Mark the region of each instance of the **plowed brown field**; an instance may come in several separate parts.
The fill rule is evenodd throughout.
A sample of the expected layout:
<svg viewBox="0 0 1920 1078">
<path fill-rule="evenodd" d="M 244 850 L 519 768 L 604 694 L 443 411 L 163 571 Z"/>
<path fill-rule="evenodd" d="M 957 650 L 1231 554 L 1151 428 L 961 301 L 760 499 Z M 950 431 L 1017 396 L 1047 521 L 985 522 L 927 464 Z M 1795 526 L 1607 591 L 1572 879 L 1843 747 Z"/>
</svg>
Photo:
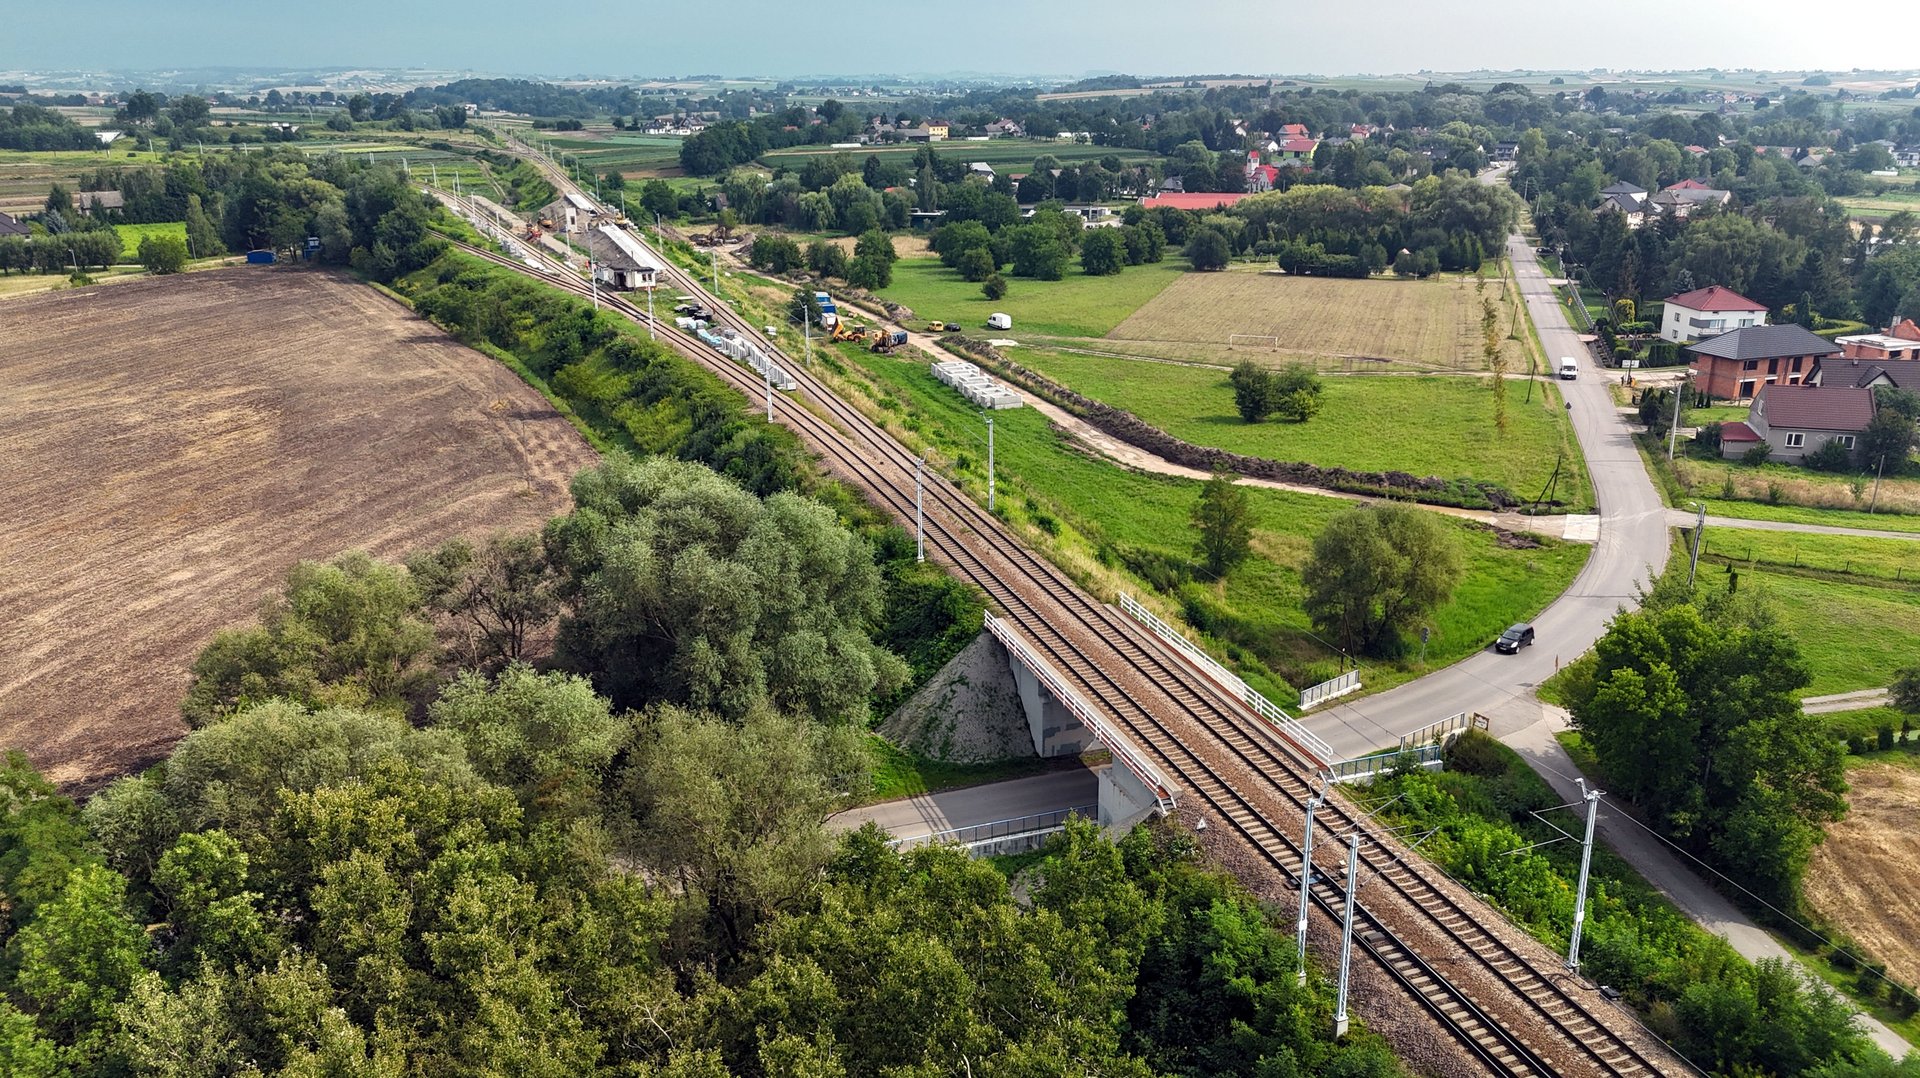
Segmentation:
<svg viewBox="0 0 1920 1078">
<path fill-rule="evenodd" d="M 356 549 L 392 559 L 454 535 L 536 525 L 565 506 L 567 478 L 597 458 L 574 429 L 515 375 L 369 287 L 322 273 L 285 268 L 211 272 L 0 302 L 0 671 L 0 748 L 21 748 L 58 783 L 85 789 L 160 757 L 184 730 L 177 711 L 193 656 L 222 627 L 246 622 L 294 562 Z"/>
<path fill-rule="evenodd" d="M 1848 773 L 1850 811 L 1844 819 L 1828 826 L 1825 842 L 1815 850 L 1806 875 L 1805 895 L 1819 913 L 1861 943 L 1872 956 L 1886 963 L 1889 975 L 1908 985 L 1920 980 L 1920 907 L 1914 899 L 1920 892 L 1920 835 L 1912 825 L 1920 805 L 1920 770 L 1886 762 L 1853 767 Z"/>
</svg>

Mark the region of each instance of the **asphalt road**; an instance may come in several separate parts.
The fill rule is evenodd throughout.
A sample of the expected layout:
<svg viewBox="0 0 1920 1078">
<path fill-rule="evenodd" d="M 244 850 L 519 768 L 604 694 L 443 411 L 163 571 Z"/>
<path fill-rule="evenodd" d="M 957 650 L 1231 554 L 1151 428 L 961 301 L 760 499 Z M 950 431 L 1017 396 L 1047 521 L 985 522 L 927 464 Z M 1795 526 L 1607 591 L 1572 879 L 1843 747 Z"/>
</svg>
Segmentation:
<svg viewBox="0 0 1920 1078">
<path fill-rule="evenodd" d="M 1025 778 L 917 796 L 843 811 L 829 818 L 827 827 L 837 830 L 854 830 L 870 821 L 896 837 L 916 838 L 942 831 L 1070 808 L 1094 805 L 1098 799 L 1098 772 L 1083 767 Z"/>
<path fill-rule="evenodd" d="M 1460 711 L 1477 711 L 1490 717 L 1496 737 L 1526 728 L 1541 718 L 1541 707 L 1531 694 L 1536 685 L 1592 646 L 1617 610 L 1634 602 L 1638 588 L 1667 560 L 1670 533 L 1667 512 L 1633 444 L 1628 429 L 1607 388 L 1607 378 L 1569 324 L 1531 249 L 1516 235 L 1508 245 L 1520 287 L 1551 365 L 1566 355 L 1580 360 L 1579 378 L 1558 383 L 1570 406 L 1570 414 L 1594 487 L 1601 532 L 1593 556 L 1568 590 L 1535 619 L 1536 645 L 1516 656 L 1499 655 L 1488 648 L 1465 660 L 1390 691 L 1310 714 L 1306 723 L 1344 757 L 1395 745 L 1399 736 Z"/>
</svg>

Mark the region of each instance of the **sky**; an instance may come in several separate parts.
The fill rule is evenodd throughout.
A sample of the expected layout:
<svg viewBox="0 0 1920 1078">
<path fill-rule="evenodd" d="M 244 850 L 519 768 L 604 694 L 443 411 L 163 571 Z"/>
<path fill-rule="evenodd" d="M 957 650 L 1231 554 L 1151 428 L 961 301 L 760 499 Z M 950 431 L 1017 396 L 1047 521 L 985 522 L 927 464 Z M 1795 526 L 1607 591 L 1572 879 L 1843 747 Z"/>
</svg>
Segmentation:
<svg viewBox="0 0 1920 1078">
<path fill-rule="evenodd" d="M 832 5 L 743 0 L 668 5 L 654 0 L 576 0 L 555 4 L 476 0 L 249 0 L 92 0 L 79 22 L 67 5 L 18 1 L 0 23 L 0 70 L 157 69 L 184 67 L 350 67 L 460 69 L 552 77 L 711 74 L 742 76 L 971 73 L 1078 77 L 1090 73 L 1377 74 L 1484 69 L 1691 69 L 1714 67 L 1788 70 L 1920 65 L 1920 2 L 1905 0 L 1605 0 L 1599 3 L 1545 3 L 1537 0 L 1368 0 L 1364 3 L 1290 0 L 978 0 L 936 6 L 905 0 L 840 0 Z"/>
</svg>

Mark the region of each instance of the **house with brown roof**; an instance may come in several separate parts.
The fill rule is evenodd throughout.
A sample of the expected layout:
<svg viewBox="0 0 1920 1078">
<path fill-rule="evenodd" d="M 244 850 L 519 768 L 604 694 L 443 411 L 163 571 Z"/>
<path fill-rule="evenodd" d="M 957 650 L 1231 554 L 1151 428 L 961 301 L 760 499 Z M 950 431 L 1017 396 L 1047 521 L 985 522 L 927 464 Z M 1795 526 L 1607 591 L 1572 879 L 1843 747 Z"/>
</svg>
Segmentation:
<svg viewBox="0 0 1920 1078">
<path fill-rule="evenodd" d="M 119 190 L 85 191 L 75 192 L 72 196 L 74 208 L 79 211 L 90 215 L 96 211 L 120 210 L 124 208 L 124 196 Z"/>
<path fill-rule="evenodd" d="M 1770 460 L 1797 464 L 1832 440 L 1838 442 L 1858 458 L 1859 439 L 1874 417 L 1874 393 L 1867 389 L 1774 384 L 1762 387 L 1755 397 L 1747 421 L 1726 424 L 1722 429 L 1722 457 L 1735 459 L 1763 441 L 1770 447 Z"/>
<path fill-rule="evenodd" d="M 1731 330 L 1766 324 L 1768 308 L 1718 284 L 1668 297 L 1664 302 L 1660 333 L 1661 339 L 1677 343 L 1686 343 Z"/>
<path fill-rule="evenodd" d="M 1760 388 L 1771 385 L 1798 385 L 1806 380 L 1819 359 L 1840 354 L 1840 348 L 1796 324 L 1776 326 L 1760 325 L 1731 330 L 1686 346 L 1690 364 L 1696 371 L 1691 384 L 1696 390 L 1717 399 L 1739 400 L 1752 399 Z"/>
</svg>

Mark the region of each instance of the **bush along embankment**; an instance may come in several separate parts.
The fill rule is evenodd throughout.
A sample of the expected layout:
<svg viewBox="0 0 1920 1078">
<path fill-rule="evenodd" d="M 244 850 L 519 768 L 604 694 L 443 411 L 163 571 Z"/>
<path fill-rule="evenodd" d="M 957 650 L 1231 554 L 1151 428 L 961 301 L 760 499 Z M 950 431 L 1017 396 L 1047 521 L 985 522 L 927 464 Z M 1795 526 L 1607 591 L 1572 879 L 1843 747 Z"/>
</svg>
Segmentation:
<svg viewBox="0 0 1920 1078">
<path fill-rule="evenodd" d="M 1581 954 L 1581 971 L 1599 983 L 1617 987 L 1651 1029 L 1709 1074 L 1905 1074 L 1871 1044 L 1845 999 L 1781 960 L 1747 961 L 1725 941 L 1694 924 L 1607 849 L 1595 847 Z M 1487 736 L 1472 731 L 1449 746 L 1445 772 L 1406 771 L 1376 782 L 1362 794 L 1362 804 L 1380 804 L 1383 824 L 1426 836 L 1421 852 L 1474 892 L 1485 895 L 1523 929 L 1562 952 L 1568 946 L 1580 852 L 1578 843 L 1555 841 L 1580 825 L 1570 812 L 1554 810 L 1560 799 L 1513 752 Z"/>
<path fill-rule="evenodd" d="M 1466 509 L 1507 510 L 1523 503 L 1506 487 L 1465 477 L 1450 480 L 1395 471 L 1367 472 L 1251 456 L 1193 444 L 1152 426 L 1132 413 L 1079 394 L 1044 375 L 1016 364 L 984 341 L 959 336 L 948 342 L 1015 384 L 1089 422 L 1104 433 L 1181 466 L 1341 492 L 1377 496 Z"/>
<path fill-rule="evenodd" d="M 874 703 L 881 714 L 933 674 L 979 631 L 985 599 L 976 590 L 936 569 L 915 563 L 912 541 L 892 521 L 851 490 L 825 476 L 791 430 L 755 419 L 738 394 L 709 372 L 610 312 L 596 312 L 584 301 L 475 259 L 451 252 L 394 286 L 420 312 L 461 340 L 507 363 L 579 424 L 599 447 L 640 455 L 663 455 L 706 465 L 758 496 L 797 491 L 823 502 L 876 549 L 886 589 L 882 620 L 876 631 L 888 647 L 907 659 L 912 672 L 908 682 Z"/>
</svg>

